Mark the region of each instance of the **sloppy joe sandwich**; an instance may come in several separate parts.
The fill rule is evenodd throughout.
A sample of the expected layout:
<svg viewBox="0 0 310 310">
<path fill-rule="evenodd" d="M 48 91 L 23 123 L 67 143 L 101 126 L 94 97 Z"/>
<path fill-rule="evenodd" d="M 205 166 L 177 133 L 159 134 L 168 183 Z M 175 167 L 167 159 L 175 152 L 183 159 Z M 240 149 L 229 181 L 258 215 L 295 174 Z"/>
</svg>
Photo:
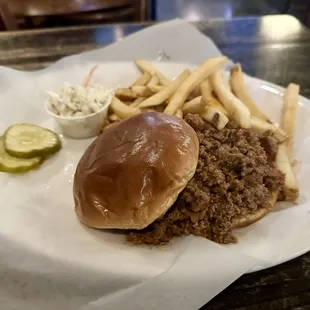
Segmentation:
<svg viewBox="0 0 310 310">
<path fill-rule="evenodd" d="M 74 196 L 76 213 L 81 222 L 91 227 L 103 229 L 121 229 L 126 232 L 128 241 L 135 244 L 164 244 L 177 236 L 194 235 L 207 238 L 218 243 L 236 243 L 233 229 L 251 225 L 269 213 L 278 200 L 296 201 L 299 189 L 291 165 L 292 142 L 299 87 L 293 83 L 287 88 L 284 98 L 283 118 L 280 126 L 272 122 L 256 105 L 247 91 L 240 64 L 234 67 L 228 80 L 220 69 L 225 62 L 226 57 L 218 57 L 207 61 L 193 71 L 185 70 L 174 81 L 167 78 L 146 61 L 136 61 L 143 74 L 130 87 L 116 90 L 109 112 L 108 121 L 102 133 L 88 148 L 81 159 L 76 170 L 74 182 Z"/>
</svg>

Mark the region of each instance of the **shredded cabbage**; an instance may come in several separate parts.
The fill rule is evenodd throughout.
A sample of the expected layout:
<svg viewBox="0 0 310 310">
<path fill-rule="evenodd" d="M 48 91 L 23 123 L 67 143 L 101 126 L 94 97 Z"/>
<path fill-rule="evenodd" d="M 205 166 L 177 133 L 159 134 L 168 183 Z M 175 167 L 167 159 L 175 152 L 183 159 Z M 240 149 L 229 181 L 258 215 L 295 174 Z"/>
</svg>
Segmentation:
<svg viewBox="0 0 310 310">
<path fill-rule="evenodd" d="M 82 85 L 75 86 L 66 86 L 61 89 L 59 94 L 51 91 L 46 91 L 49 96 L 47 100 L 48 105 L 51 111 L 56 114 L 62 116 L 84 116 L 99 112 L 103 107 L 107 105 L 110 97 L 112 96 L 113 90 L 106 89 L 106 88 L 100 85 L 95 85 L 91 87 L 86 87 Z"/>
</svg>

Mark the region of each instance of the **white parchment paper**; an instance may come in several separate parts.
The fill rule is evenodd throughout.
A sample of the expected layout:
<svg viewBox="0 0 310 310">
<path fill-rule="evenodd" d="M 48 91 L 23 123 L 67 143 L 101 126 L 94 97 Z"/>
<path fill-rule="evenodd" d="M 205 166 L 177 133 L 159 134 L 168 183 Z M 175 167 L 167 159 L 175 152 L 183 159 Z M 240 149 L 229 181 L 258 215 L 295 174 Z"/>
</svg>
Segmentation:
<svg viewBox="0 0 310 310">
<path fill-rule="evenodd" d="M 72 178 L 77 162 L 91 140 L 77 141 L 65 139 L 62 151 L 49 160 L 38 170 L 22 176 L 0 174 L 0 309 L 81 309 L 85 310 L 100 309 L 126 310 L 143 309 L 178 309 L 182 310 L 197 309 L 216 295 L 237 278 L 252 269 L 263 267 L 296 255 L 296 251 L 289 248 L 305 233 L 308 219 L 310 185 L 307 179 L 310 169 L 310 151 L 309 138 L 310 133 L 308 100 L 301 98 L 302 105 L 299 109 L 297 134 L 298 144 L 295 155 L 301 164 L 297 168 L 302 191 L 300 205 L 283 210 L 278 209 L 251 227 L 238 231 L 239 244 L 224 247 L 198 237 L 178 238 L 165 247 L 136 247 L 126 244 L 123 234 L 89 229 L 81 225 L 75 216 L 72 193 Z M 96 74 L 97 81 L 113 87 L 116 83 L 125 86 L 137 76 L 138 72 L 131 61 L 137 58 L 156 59 L 158 50 L 164 50 L 171 58 L 170 62 L 155 64 L 168 76 L 173 77 L 186 67 L 199 64 L 209 57 L 219 55 L 219 51 L 209 39 L 185 22 L 178 20 L 154 26 L 131 36 L 106 48 L 63 59 L 47 69 L 30 73 L 20 72 L 0 67 L 1 91 L 0 116 L 0 129 L 2 133 L 11 123 L 30 122 L 54 129 L 53 122 L 44 111 L 43 104 L 46 89 L 58 90 L 64 82 L 79 83 L 94 63 L 101 65 Z M 248 82 L 253 96 L 261 102 L 274 102 L 261 108 L 276 118 L 281 105 L 280 88 L 249 77 Z M 304 251 L 310 246 L 304 239 L 299 248 Z M 264 90 L 262 85 L 268 85 L 274 92 Z"/>
</svg>

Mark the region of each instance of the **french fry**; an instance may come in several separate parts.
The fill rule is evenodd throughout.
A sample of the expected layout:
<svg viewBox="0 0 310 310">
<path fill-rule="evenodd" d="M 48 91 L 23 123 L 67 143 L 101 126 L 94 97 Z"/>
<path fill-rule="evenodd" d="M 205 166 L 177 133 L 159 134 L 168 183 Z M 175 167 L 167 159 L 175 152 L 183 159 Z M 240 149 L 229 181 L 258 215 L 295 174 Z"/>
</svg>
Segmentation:
<svg viewBox="0 0 310 310">
<path fill-rule="evenodd" d="M 144 86 L 133 86 L 129 89 L 131 89 L 134 94 L 134 95 L 136 98 L 139 97 L 148 97 L 154 94 L 153 93 L 149 88 L 150 87 Z"/>
<path fill-rule="evenodd" d="M 110 114 L 108 117 L 108 120 L 112 122 L 116 122 L 120 120 L 121 120 L 119 116 L 113 113 L 114 114 Z"/>
<path fill-rule="evenodd" d="M 139 59 L 135 61 L 135 62 L 139 69 L 143 72 L 147 72 L 151 74 L 152 75 L 156 74 L 158 76 L 159 80 L 162 85 L 168 85 L 170 82 L 164 75 L 155 68 L 154 68 L 152 64 L 147 61 L 142 59 Z"/>
<path fill-rule="evenodd" d="M 287 154 L 290 160 L 292 155 L 293 141 L 295 130 L 296 111 L 298 104 L 298 102 L 300 86 L 295 84 L 291 83 L 287 88 L 284 93 L 283 108 L 282 112 L 281 127 L 288 136 L 289 137 L 285 143 L 287 148 Z"/>
<path fill-rule="evenodd" d="M 206 79 L 200 84 L 201 92 L 203 100 L 205 103 L 207 105 L 215 108 L 222 112 L 226 117 L 229 117 L 228 112 L 218 100 L 214 97 L 212 93 L 212 89 L 210 81 Z"/>
<path fill-rule="evenodd" d="M 183 111 L 180 109 L 178 109 L 175 114 L 175 116 L 179 118 L 183 118 Z"/>
<path fill-rule="evenodd" d="M 193 91 L 189 94 L 188 99 L 191 100 L 197 97 L 201 96 L 201 92 L 200 85 L 198 84 Z"/>
<path fill-rule="evenodd" d="M 202 99 L 202 96 L 199 96 L 185 103 L 182 108 L 184 114 L 188 114 L 189 113 L 194 114 L 198 114 L 204 110 L 205 104 Z"/>
<path fill-rule="evenodd" d="M 122 101 L 123 103 L 127 105 L 131 105 L 132 103 L 132 101 L 129 101 L 125 100 L 127 101 Z"/>
<path fill-rule="evenodd" d="M 110 105 L 110 108 L 119 118 L 124 119 L 128 118 L 134 115 L 141 113 L 141 111 L 140 109 L 136 107 L 132 107 L 125 104 L 116 97 L 114 96 Z"/>
<path fill-rule="evenodd" d="M 154 94 L 154 93 L 149 87 L 140 85 L 134 85 L 136 86 L 132 86 L 129 88 L 120 88 L 116 90 L 115 95 L 118 98 L 122 101 L 130 101 L 130 102 L 139 97 L 148 97 Z"/>
<path fill-rule="evenodd" d="M 143 86 L 149 83 L 151 79 L 152 76 L 151 75 L 149 72 L 145 72 L 131 85 L 134 86 Z"/>
<path fill-rule="evenodd" d="M 253 116 L 264 121 L 271 123 L 267 116 L 261 111 L 258 108 L 253 100 L 250 96 L 247 90 L 245 85 L 241 66 L 240 64 L 236 64 L 231 71 L 230 78 L 230 83 L 232 90 L 235 95 L 249 110 L 252 116 Z"/>
<path fill-rule="evenodd" d="M 206 104 L 208 106 L 215 108 L 220 111 L 227 117 L 229 117 L 229 113 L 228 112 L 224 107 L 216 98 L 212 96 Z M 204 97 L 203 100 L 205 103 Z"/>
<path fill-rule="evenodd" d="M 167 86 L 172 82 L 169 80 L 158 71 L 157 72 L 156 74 L 158 75 L 159 80 L 159 84 L 165 86 Z"/>
<path fill-rule="evenodd" d="M 250 128 L 255 132 L 262 135 L 266 135 L 274 137 L 279 143 L 280 143 L 287 139 L 287 134 L 280 128 L 275 125 L 262 120 L 258 118 L 252 117 L 250 121 L 252 123 L 251 124 Z"/>
<path fill-rule="evenodd" d="M 299 90 L 299 85 L 294 84 L 290 84 L 284 93 L 283 104 L 282 116 L 281 123 L 281 128 L 289 135 L 285 142 L 281 143 L 278 148 L 276 159 L 276 164 L 279 170 L 281 170 L 285 175 L 285 181 L 283 189 L 283 193 L 286 200 L 295 202 L 298 198 L 299 194 L 299 190 L 296 178 L 290 163 L 291 159 L 292 146 L 295 129 L 296 107 L 297 109 Z"/>
<path fill-rule="evenodd" d="M 187 79 L 183 82 L 171 98 L 168 105 L 163 113 L 174 115 L 177 109 L 182 107 L 190 93 L 205 79 L 212 74 L 217 70 L 221 68 L 227 60 L 227 57 L 215 57 L 217 58 L 212 58 L 208 60 L 201 65 L 189 75 Z"/>
<path fill-rule="evenodd" d="M 245 128 L 250 128 L 250 111 L 238 98 L 234 96 L 230 89 L 226 85 L 226 81 L 225 81 L 221 71 L 217 71 L 211 75 L 210 81 L 215 93 L 229 114 L 236 122 L 240 127 Z"/>
<path fill-rule="evenodd" d="M 158 74 L 153 74 L 150 80 L 147 84 L 147 86 L 154 86 L 159 84 L 159 79 L 157 75 Z"/>
<path fill-rule="evenodd" d="M 165 87 L 166 86 L 156 85 L 147 85 L 148 88 L 154 93 L 156 93 L 164 89 Z"/>
<path fill-rule="evenodd" d="M 144 101 L 146 98 L 144 97 L 140 97 L 136 98 L 133 102 L 131 102 L 130 106 L 133 107 L 138 107 L 140 103 Z"/>
<path fill-rule="evenodd" d="M 140 104 L 139 107 L 143 108 L 147 107 L 156 106 L 161 104 L 167 100 L 172 96 L 182 83 L 189 75 L 189 71 L 185 70 L 174 80 L 167 86 L 164 89 L 152 96 L 147 99 Z"/>
<path fill-rule="evenodd" d="M 281 143 L 278 147 L 278 151 L 276 157 L 276 164 L 277 168 L 285 174 L 285 181 L 283 189 L 284 196 L 287 201 L 291 201 L 293 202 L 297 200 L 299 195 L 299 190 L 296 179 L 291 166 L 290 161 L 286 152 L 287 152 L 286 147 L 287 147 L 285 143 Z"/>
<path fill-rule="evenodd" d="M 115 91 L 115 96 L 119 99 L 123 101 L 131 101 L 138 97 L 137 96 L 131 89 L 125 88 L 120 88 Z"/>
<path fill-rule="evenodd" d="M 199 85 L 201 94 L 206 102 L 208 102 L 212 97 L 213 99 L 212 91 L 212 87 L 209 79 L 206 79 Z"/>
<path fill-rule="evenodd" d="M 218 130 L 222 130 L 227 124 L 229 120 L 228 119 L 225 115 L 215 108 L 211 107 L 205 107 L 204 111 L 199 115 L 205 120 L 209 122 L 215 126 Z"/>
</svg>

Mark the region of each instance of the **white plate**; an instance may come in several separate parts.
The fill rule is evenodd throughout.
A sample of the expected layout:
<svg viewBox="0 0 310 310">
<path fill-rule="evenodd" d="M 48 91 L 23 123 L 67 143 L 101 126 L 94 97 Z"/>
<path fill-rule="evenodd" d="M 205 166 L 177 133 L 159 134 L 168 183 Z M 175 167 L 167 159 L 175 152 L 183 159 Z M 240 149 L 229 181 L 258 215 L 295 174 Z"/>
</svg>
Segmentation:
<svg viewBox="0 0 310 310">
<path fill-rule="evenodd" d="M 124 241 L 124 236 L 102 231 L 87 229 L 81 225 L 75 217 L 72 193 L 72 179 L 78 160 L 92 140 L 79 141 L 63 139 L 63 149 L 58 154 L 44 163 L 40 169 L 22 176 L 14 176 L 6 174 L 0 174 L 0 232 L 12 240 L 38 253 L 43 253 L 55 259 L 60 259 L 76 264 L 88 265 L 93 263 L 91 256 L 88 261 L 81 253 L 81 248 L 84 253 L 86 247 L 91 254 L 104 250 L 105 255 L 112 251 L 115 243 L 118 243 L 119 259 L 119 274 L 130 274 L 130 270 L 122 266 L 121 261 L 122 253 L 127 253 L 129 247 Z M 0 68 L 0 77 L 2 82 L 0 86 L 1 96 L 0 115 L 5 116 L 0 119 L 0 132 L 4 131 L 9 125 L 19 122 L 28 122 L 54 129 L 53 121 L 44 111 L 43 103 L 46 97 L 45 90 L 52 90 L 57 91 L 62 87 L 64 82 L 75 83 L 81 83 L 94 63 L 85 62 L 65 69 L 60 66 L 53 67 L 49 69 L 30 73 L 20 72 L 4 68 Z M 232 245 L 228 247 L 239 249 L 244 253 L 258 258 L 264 261 L 255 270 L 263 269 L 289 260 L 310 250 L 310 225 L 301 226 L 300 236 L 291 240 L 293 245 L 285 248 L 285 239 L 283 243 L 283 251 L 269 257 L 268 252 L 272 246 L 272 242 L 264 249 L 261 235 L 259 239 L 247 240 L 259 225 L 249 227 L 249 235 L 243 236 L 245 231 L 240 229 L 238 246 Z M 254 98 L 261 108 L 274 120 L 279 120 L 282 101 L 283 88 L 260 80 L 248 77 L 246 81 Z M 127 86 L 138 76 L 138 72 L 133 63 L 125 62 L 101 63 L 92 82 L 104 84 L 108 87 Z M 310 131 L 310 102 L 306 98 L 300 97 L 298 113 L 295 145 L 299 145 L 302 141 L 303 154 L 299 160 L 307 161 Z M 138 248 L 133 251 L 131 247 L 131 256 L 135 266 L 141 265 L 144 269 L 144 275 L 152 276 L 165 269 L 173 261 L 173 256 L 169 252 L 169 248 L 162 251 L 153 251 L 152 256 L 156 258 L 156 265 L 150 272 L 147 266 L 146 258 L 150 249 Z M 190 64 L 168 63 L 157 63 L 158 68 L 169 77 L 174 77 L 187 67 L 192 68 Z M 298 178 L 303 179 L 310 173 L 309 166 L 305 165 L 302 170 L 297 167 Z M 310 197 L 303 193 L 301 199 L 301 203 L 308 201 Z M 301 184 L 304 188 L 306 193 L 307 184 Z"/>
</svg>

